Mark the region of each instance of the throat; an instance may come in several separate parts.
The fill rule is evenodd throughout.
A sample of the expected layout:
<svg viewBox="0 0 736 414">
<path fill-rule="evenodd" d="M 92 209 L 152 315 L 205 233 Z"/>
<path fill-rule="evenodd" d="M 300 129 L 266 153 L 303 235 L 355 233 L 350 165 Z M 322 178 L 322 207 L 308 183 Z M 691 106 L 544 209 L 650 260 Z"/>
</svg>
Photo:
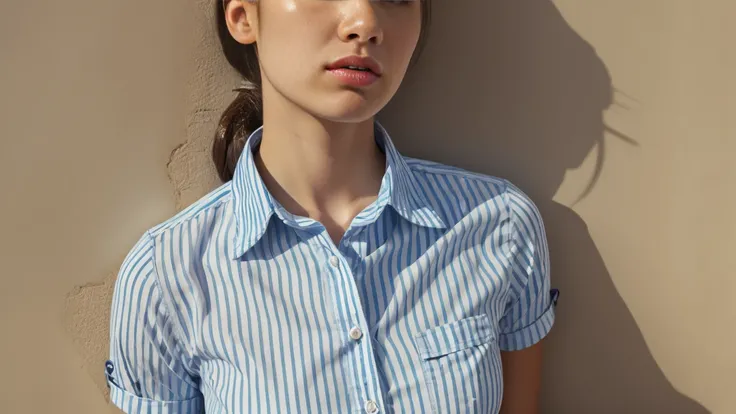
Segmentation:
<svg viewBox="0 0 736 414">
<path fill-rule="evenodd" d="M 339 247 L 341 243 L 347 229 L 340 227 L 331 227 L 325 226 L 326 230 L 328 233 L 330 238 L 336 247 Z"/>
</svg>

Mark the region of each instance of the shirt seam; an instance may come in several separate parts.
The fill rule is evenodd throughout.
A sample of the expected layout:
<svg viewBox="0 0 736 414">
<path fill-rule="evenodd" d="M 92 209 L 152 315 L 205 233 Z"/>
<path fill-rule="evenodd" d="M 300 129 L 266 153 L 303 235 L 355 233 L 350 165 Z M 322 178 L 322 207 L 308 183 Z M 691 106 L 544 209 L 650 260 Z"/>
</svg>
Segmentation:
<svg viewBox="0 0 736 414">
<path fill-rule="evenodd" d="M 518 254 L 520 248 L 520 244 L 518 238 L 518 230 L 516 220 L 517 222 L 517 217 L 514 211 L 511 207 L 511 203 L 509 193 L 509 188 L 508 181 L 505 181 L 504 194 L 506 201 L 507 214 L 508 214 L 510 218 L 512 235 L 511 236 L 511 241 L 515 247 L 515 252 Z M 527 278 L 525 282 L 525 286 L 527 284 L 530 276 L 528 269 L 523 272 L 526 274 Z M 512 267 L 516 267 L 515 263 L 512 260 Z"/>
<path fill-rule="evenodd" d="M 232 200 L 232 188 L 227 190 L 227 194 L 223 195 L 211 205 L 204 208 L 192 215 L 183 216 L 171 221 L 168 223 L 163 223 L 148 230 L 148 231 L 152 238 L 173 227 L 188 222 L 213 209 L 219 208 L 222 204 Z"/>
<path fill-rule="evenodd" d="M 407 162 L 408 168 L 414 172 L 419 172 L 427 174 L 440 175 L 446 175 L 459 176 L 467 179 L 480 181 L 487 184 L 503 185 L 507 190 L 507 180 L 503 178 L 488 175 L 462 169 L 458 167 L 441 164 L 434 166 L 429 166 L 418 163 L 411 162 Z"/>
<path fill-rule="evenodd" d="M 110 387 L 114 387 L 115 390 L 120 393 L 123 397 L 133 399 L 137 401 L 141 401 L 147 404 L 155 404 L 174 405 L 189 404 L 196 401 L 200 400 L 204 397 L 201 395 L 196 395 L 190 398 L 179 400 L 158 400 L 140 396 L 134 394 L 114 384 L 109 383 Z"/>
<path fill-rule="evenodd" d="M 510 196 L 509 192 L 510 188 L 508 180 L 503 180 L 504 184 L 504 198 L 506 205 L 507 214 L 509 217 L 511 224 L 511 232 L 512 232 L 510 241 L 514 247 L 514 253 L 510 257 L 510 266 L 512 273 L 517 266 L 514 259 L 514 254 L 519 254 L 520 246 L 518 238 L 517 224 L 516 222 L 517 218 L 511 206 Z M 528 269 L 522 272 L 527 276 L 521 285 L 520 283 L 520 290 L 518 296 L 523 295 L 523 290 L 527 288 L 531 276 Z M 512 306 L 521 299 L 517 296 L 510 305 Z M 510 333 L 501 331 L 498 336 L 504 336 Z M 513 289 L 509 289 L 509 294 L 513 293 Z M 504 312 L 504 318 L 508 312 Z M 515 330 L 511 332 L 516 332 L 519 330 Z M 524 328 L 519 329 L 523 330 Z"/>
<path fill-rule="evenodd" d="M 169 318 L 174 327 L 178 346 L 185 353 L 188 360 L 191 360 L 193 356 L 193 350 L 188 349 L 186 340 L 184 341 L 185 337 L 183 333 L 183 329 L 180 325 L 178 320 L 174 317 L 175 313 L 175 309 L 170 301 L 170 297 L 163 289 L 160 282 L 160 277 L 156 263 L 156 254 L 155 241 L 150 231 L 150 230 L 146 232 L 150 240 L 152 252 L 151 252 L 154 281 L 157 289 L 161 292 L 163 304 L 170 315 Z M 188 365 L 183 367 L 188 371 L 190 371 Z M 184 360 L 180 362 L 184 365 Z"/>
</svg>

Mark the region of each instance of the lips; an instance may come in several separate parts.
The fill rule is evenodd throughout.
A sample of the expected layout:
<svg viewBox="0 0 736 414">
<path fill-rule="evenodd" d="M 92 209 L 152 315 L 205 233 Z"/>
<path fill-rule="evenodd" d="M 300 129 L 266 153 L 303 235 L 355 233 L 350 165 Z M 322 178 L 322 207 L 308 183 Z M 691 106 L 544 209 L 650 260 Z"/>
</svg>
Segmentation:
<svg viewBox="0 0 736 414">
<path fill-rule="evenodd" d="M 355 55 L 341 58 L 329 64 L 326 69 L 330 70 L 348 68 L 354 70 L 370 71 L 377 76 L 382 76 L 382 70 L 380 64 L 374 59 L 368 56 L 363 57 Z"/>
</svg>

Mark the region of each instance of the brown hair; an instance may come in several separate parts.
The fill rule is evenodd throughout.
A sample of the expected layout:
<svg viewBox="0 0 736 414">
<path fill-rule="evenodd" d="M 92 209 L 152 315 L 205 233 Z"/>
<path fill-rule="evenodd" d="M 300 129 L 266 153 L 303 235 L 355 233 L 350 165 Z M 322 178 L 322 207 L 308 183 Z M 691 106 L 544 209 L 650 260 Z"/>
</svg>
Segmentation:
<svg viewBox="0 0 736 414">
<path fill-rule="evenodd" d="M 225 19 L 225 0 L 214 0 L 217 31 L 222 50 L 229 64 L 239 73 L 243 80 L 243 87 L 236 89 L 238 94 L 232 103 L 226 108 L 221 117 L 216 131 L 212 148 L 212 158 L 220 179 L 224 182 L 231 180 L 237 163 L 243 150 L 247 137 L 263 124 L 261 85 L 261 77 L 256 43 L 245 45 L 237 42 L 230 34 Z M 422 17 L 421 32 L 418 44 L 410 63 L 410 68 L 416 63 L 426 42 L 431 13 L 431 0 L 419 0 L 422 4 Z"/>
</svg>

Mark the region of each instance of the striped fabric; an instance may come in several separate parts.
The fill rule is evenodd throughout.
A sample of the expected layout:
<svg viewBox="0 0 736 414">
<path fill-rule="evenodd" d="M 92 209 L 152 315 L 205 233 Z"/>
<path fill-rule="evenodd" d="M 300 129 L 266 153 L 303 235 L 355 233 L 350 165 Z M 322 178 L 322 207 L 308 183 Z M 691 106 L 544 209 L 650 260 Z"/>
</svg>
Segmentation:
<svg viewBox="0 0 736 414">
<path fill-rule="evenodd" d="M 112 308 L 110 360 L 105 368 L 113 403 L 128 413 L 498 413 L 503 389 L 500 350 L 519 350 L 539 342 L 553 326 L 556 292 L 550 289 L 548 253 L 544 229 L 538 210 L 526 195 L 507 181 L 400 155 L 383 127 L 375 120 L 375 140 L 387 157 L 387 167 L 377 200 L 357 216 L 337 246 L 318 222 L 290 214 L 268 193 L 252 160 L 262 135 L 262 127 L 250 136 L 232 182 L 226 183 L 169 220 L 146 231 L 124 261 L 116 283 Z"/>
</svg>

